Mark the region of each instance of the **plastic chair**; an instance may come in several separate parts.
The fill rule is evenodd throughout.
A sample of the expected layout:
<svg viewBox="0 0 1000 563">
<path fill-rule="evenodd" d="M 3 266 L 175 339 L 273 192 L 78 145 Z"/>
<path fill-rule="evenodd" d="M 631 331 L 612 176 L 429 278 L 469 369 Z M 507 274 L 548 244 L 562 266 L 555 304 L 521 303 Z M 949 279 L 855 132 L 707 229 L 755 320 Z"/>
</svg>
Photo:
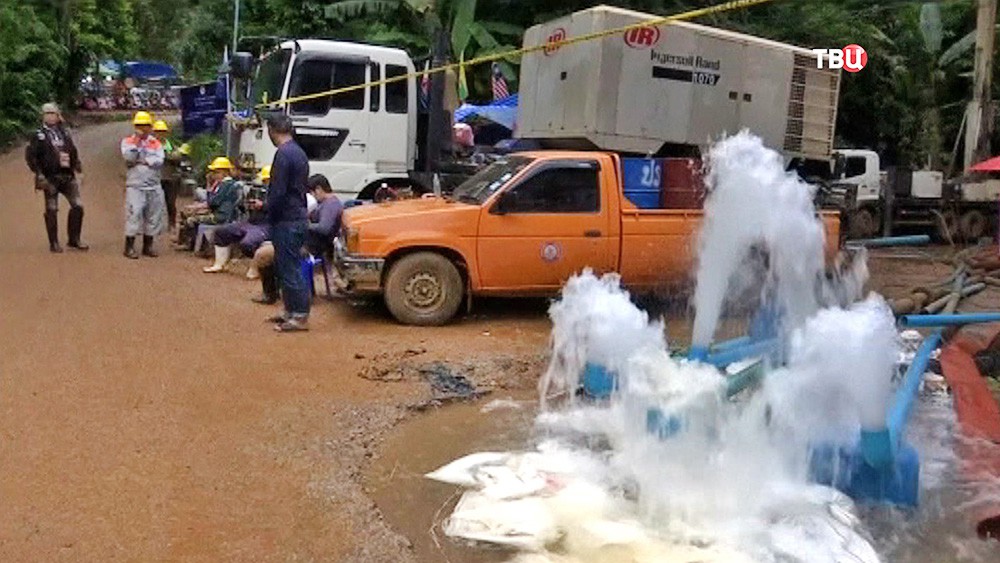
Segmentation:
<svg viewBox="0 0 1000 563">
<path fill-rule="evenodd" d="M 303 258 L 300 263 L 301 271 L 304 278 L 310 289 L 311 295 L 316 296 L 315 280 L 314 279 L 316 265 L 322 268 L 327 298 L 332 300 L 333 294 L 331 290 L 326 260 L 322 257 L 315 257 L 310 254 Z"/>
<path fill-rule="evenodd" d="M 208 247 L 213 246 L 214 236 L 214 231 L 220 227 L 218 225 L 204 224 L 200 224 L 197 230 L 193 250 L 195 254 L 202 253 L 203 243 L 208 245 Z"/>
</svg>

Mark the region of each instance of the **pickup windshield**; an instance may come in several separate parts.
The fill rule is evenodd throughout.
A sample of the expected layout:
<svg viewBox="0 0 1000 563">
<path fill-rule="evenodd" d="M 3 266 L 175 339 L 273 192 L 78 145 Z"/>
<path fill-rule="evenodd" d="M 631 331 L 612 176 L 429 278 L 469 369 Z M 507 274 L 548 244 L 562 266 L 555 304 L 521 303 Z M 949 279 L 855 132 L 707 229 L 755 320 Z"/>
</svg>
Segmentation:
<svg viewBox="0 0 1000 563">
<path fill-rule="evenodd" d="M 259 66 L 252 88 L 252 99 L 255 104 L 266 103 L 281 98 L 286 76 L 291 58 L 291 49 L 279 49 L 266 56 Z"/>
<path fill-rule="evenodd" d="M 521 156 L 510 156 L 495 162 L 468 179 L 454 190 L 453 197 L 458 201 L 480 205 L 485 202 L 488 198 L 526 167 L 532 163 L 534 159 Z"/>
</svg>

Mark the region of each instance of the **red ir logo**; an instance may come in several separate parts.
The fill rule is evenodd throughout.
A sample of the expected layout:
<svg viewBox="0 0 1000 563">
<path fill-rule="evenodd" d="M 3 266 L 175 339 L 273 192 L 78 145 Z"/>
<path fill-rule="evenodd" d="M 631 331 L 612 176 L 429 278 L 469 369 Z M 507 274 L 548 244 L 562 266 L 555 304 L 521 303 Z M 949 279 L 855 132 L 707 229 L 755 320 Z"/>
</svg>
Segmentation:
<svg viewBox="0 0 1000 563">
<path fill-rule="evenodd" d="M 543 49 L 543 53 L 547 56 L 553 54 L 562 46 L 554 44 L 566 39 L 566 30 L 563 28 L 558 28 L 549 35 L 546 43 L 546 47 Z"/>
<path fill-rule="evenodd" d="M 856 44 L 852 44 L 840 49 L 812 49 L 811 51 L 817 55 L 817 68 L 823 69 L 825 60 L 827 63 L 827 68 L 834 69 L 843 69 L 851 73 L 855 73 L 861 70 L 867 65 L 868 57 L 864 48 Z"/>
<path fill-rule="evenodd" d="M 638 49 L 647 48 L 654 46 L 659 42 L 661 35 L 659 27 L 638 27 L 626 31 L 624 35 L 624 41 L 630 47 Z"/>
</svg>

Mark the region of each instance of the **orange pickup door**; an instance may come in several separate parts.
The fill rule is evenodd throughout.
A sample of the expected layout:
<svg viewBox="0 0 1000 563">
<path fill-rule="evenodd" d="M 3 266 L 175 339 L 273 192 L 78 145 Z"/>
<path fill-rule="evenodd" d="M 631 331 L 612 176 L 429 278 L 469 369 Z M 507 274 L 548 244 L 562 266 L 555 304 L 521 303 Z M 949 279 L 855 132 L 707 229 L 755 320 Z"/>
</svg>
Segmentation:
<svg viewBox="0 0 1000 563">
<path fill-rule="evenodd" d="M 537 160 L 484 206 L 480 219 L 477 254 L 480 284 L 479 290 L 486 293 L 547 293 L 557 291 L 570 276 L 588 267 L 599 273 L 613 271 L 617 266 L 619 242 L 619 221 L 617 199 L 617 176 L 610 158 L 591 155 L 582 157 L 551 157 Z"/>
</svg>

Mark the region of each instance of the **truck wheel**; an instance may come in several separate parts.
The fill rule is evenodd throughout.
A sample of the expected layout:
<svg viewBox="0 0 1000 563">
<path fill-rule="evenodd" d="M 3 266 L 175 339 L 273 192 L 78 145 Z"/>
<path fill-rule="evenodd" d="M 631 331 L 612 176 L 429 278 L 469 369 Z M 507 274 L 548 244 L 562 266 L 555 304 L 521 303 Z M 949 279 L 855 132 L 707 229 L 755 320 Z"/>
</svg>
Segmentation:
<svg viewBox="0 0 1000 563">
<path fill-rule="evenodd" d="M 877 232 L 878 227 L 874 215 L 870 209 L 860 209 L 849 215 L 849 220 L 848 231 L 850 239 L 865 239 L 873 237 Z"/>
<path fill-rule="evenodd" d="M 989 224 L 989 220 L 981 211 L 973 209 L 964 212 L 959 220 L 959 230 L 963 239 L 970 242 L 974 242 L 985 236 Z"/>
<path fill-rule="evenodd" d="M 402 323 L 410 325 L 427 326 L 441 326 L 454 317 L 462 303 L 464 290 L 462 278 L 455 264 L 440 254 L 429 252 L 418 252 L 404 257 L 392 265 L 386 279 L 384 293 L 386 305 L 395 318 Z"/>
</svg>

